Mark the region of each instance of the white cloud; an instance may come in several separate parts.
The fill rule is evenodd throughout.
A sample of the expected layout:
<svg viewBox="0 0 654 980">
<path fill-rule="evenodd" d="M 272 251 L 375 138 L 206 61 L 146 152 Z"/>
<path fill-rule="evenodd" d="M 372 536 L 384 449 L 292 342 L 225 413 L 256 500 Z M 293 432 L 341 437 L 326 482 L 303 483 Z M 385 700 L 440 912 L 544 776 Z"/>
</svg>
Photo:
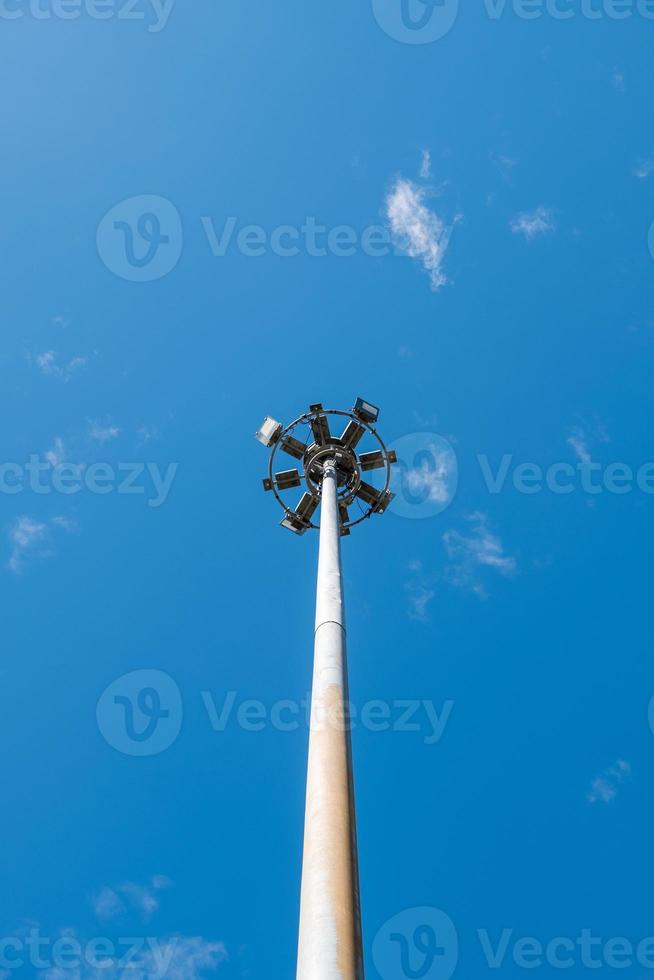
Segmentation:
<svg viewBox="0 0 654 980">
<path fill-rule="evenodd" d="M 15 574 L 19 574 L 23 572 L 26 560 L 30 557 L 43 554 L 42 549 L 47 540 L 47 525 L 37 521 L 26 515 L 17 518 L 9 528 L 9 539 L 11 546 L 11 553 L 6 567 Z"/>
<path fill-rule="evenodd" d="M 409 617 L 420 622 L 427 622 L 429 618 L 428 613 L 428 608 L 430 603 L 436 595 L 434 590 L 422 585 L 408 586 L 409 598 Z"/>
<path fill-rule="evenodd" d="M 489 530 L 487 523 L 487 515 L 477 512 L 468 516 L 467 520 L 472 525 L 471 534 L 467 536 L 455 530 L 448 530 L 442 537 L 448 557 L 451 563 L 447 571 L 447 576 L 454 585 L 477 595 L 482 598 L 486 598 L 486 590 L 479 573 L 481 569 L 491 569 L 507 577 L 517 573 L 517 564 L 515 558 L 505 553 L 503 544 L 498 536 Z"/>
<path fill-rule="evenodd" d="M 89 435 L 91 439 L 102 444 L 117 438 L 120 434 L 120 429 L 116 426 L 109 424 L 103 424 L 97 421 L 89 421 Z"/>
<path fill-rule="evenodd" d="M 125 906 L 121 899 L 113 889 L 105 887 L 93 898 L 92 903 L 93 910 L 96 917 L 101 920 L 108 920 L 116 918 L 125 913 Z"/>
<path fill-rule="evenodd" d="M 88 363 L 88 359 L 83 357 L 74 357 L 68 362 L 61 363 L 57 352 L 50 350 L 36 355 L 35 360 L 37 366 L 41 372 L 45 375 L 54 377 L 66 383 L 71 380 L 73 375 Z"/>
<path fill-rule="evenodd" d="M 452 474 L 453 457 L 452 453 L 442 451 L 435 445 L 431 445 L 427 448 L 433 467 L 424 461 L 418 466 L 407 470 L 404 477 L 405 483 L 413 494 L 420 495 L 421 499 L 443 504 L 447 504 L 450 499 L 450 481 Z"/>
<path fill-rule="evenodd" d="M 508 184 L 510 183 L 513 171 L 518 164 L 518 161 L 504 154 L 498 154 L 491 152 L 490 157 L 491 161 L 496 167 L 500 174 Z"/>
<path fill-rule="evenodd" d="M 412 577 L 405 585 L 405 590 L 408 596 L 408 618 L 421 622 L 429 622 L 428 607 L 436 594 L 433 588 L 433 577 L 425 574 L 423 563 L 420 559 L 412 559 L 407 563 L 407 567 Z"/>
<path fill-rule="evenodd" d="M 626 89 L 625 76 L 623 72 L 617 69 L 615 69 L 611 77 L 611 80 L 614 88 L 621 93 L 625 93 Z"/>
<path fill-rule="evenodd" d="M 429 273 L 432 289 L 437 290 L 448 281 L 442 271 L 442 264 L 449 242 L 451 231 L 436 213 L 428 209 L 424 203 L 426 192 L 408 180 L 399 177 L 386 199 L 386 211 L 394 243 L 409 256 L 420 260 L 425 270 Z"/>
<path fill-rule="evenodd" d="M 158 427 L 151 425 L 143 424 L 137 429 L 138 445 L 143 445 L 158 438 L 160 434 Z"/>
<path fill-rule="evenodd" d="M 587 794 L 587 801 L 592 804 L 599 802 L 606 803 L 612 802 L 615 798 L 619 787 L 631 774 L 631 766 L 626 760 L 618 760 L 614 765 L 604 771 L 592 781 L 590 790 Z"/>
<path fill-rule="evenodd" d="M 431 155 L 429 149 L 424 149 L 422 152 L 421 162 L 419 174 L 421 178 L 426 180 L 431 177 L 432 169 Z"/>
<path fill-rule="evenodd" d="M 572 448 L 580 463 L 587 465 L 591 463 L 591 442 L 609 443 L 611 440 L 605 426 L 599 420 L 592 423 L 574 426 L 566 440 L 567 444 Z"/>
<path fill-rule="evenodd" d="M 48 523 L 41 522 L 27 515 L 23 515 L 15 519 L 8 529 L 8 535 L 11 548 L 10 556 L 6 564 L 7 569 L 17 575 L 23 574 L 27 561 L 37 558 L 48 558 L 54 556 L 54 551 L 51 545 L 51 527 L 56 527 L 68 531 L 75 530 L 75 524 L 66 518 L 59 516 L 55 517 Z"/>
<path fill-rule="evenodd" d="M 571 446 L 577 457 L 580 462 L 586 465 L 591 462 L 591 456 L 589 447 L 584 432 L 580 428 L 576 428 L 566 440 L 567 444 Z"/>
<path fill-rule="evenodd" d="M 53 525 L 67 531 L 72 532 L 77 530 L 78 526 L 76 522 L 62 515 L 53 517 L 52 522 Z"/>
<path fill-rule="evenodd" d="M 62 438 L 57 436 L 54 440 L 53 445 L 45 454 L 45 457 L 48 462 L 53 468 L 61 465 L 64 461 L 66 457 L 66 450 Z"/>
<path fill-rule="evenodd" d="M 166 876 L 162 874 L 155 874 L 152 879 L 152 886 L 158 890 L 168 888 L 172 886 L 172 881 Z"/>
<path fill-rule="evenodd" d="M 537 236 L 549 234 L 556 230 L 556 223 L 554 219 L 552 211 L 545 207 L 541 206 L 530 212 L 522 212 L 515 216 L 511 221 L 511 229 L 514 233 L 523 235 L 527 240 L 531 240 Z"/>
<path fill-rule="evenodd" d="M 148 885 L 143 885 L 129 881 L 110 887 L 105 887 L 92 901 L 94 911 L 97 918 L 104 920 L 109 920 L 121 917 L 127 912 L 128 908 L 135 910 L 145 919 L 149 919 L 159 907 L 160 902 L 158 897 L 155 893 L 171 886 L 172 882 L 165 875 L 155 874 Z"/>
<path fill-rule="evenodd" d="M 632 171 L 632 175 L 639 179 L 648 179 L 654 171 L 654 152 L 649 157 L 640 159 Z"/>
</svg>

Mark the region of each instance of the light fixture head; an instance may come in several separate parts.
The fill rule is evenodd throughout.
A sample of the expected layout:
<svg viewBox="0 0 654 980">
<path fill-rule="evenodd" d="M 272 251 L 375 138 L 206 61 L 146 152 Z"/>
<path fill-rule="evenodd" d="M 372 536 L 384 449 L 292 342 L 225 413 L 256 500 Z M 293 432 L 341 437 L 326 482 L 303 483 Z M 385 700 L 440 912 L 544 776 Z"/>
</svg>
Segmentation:
<svg viewBox="0 0 654 980">
<path fill-rule="evenodd" d="M 301 485 L 301 479 L 300 474 L 297 469 L 292 469 L 290 470 L 282 471 L 276 473 L 274 478 L 278 489 L 283 490 L 298 487 Z"/>
<path fill-rule="evenodd" d="M 387 490 L 381 493 L 381 498 L 378 504 L 374 508 L 374 512 L 378 514 L 382 514 L 384 513 L 395 496 L 395 494 L 389 490 Z"/>
<path fill-rule="evenodd" d="M 378 407 L 360 397 L 349 411 L 325 407 L 319 402 L 311 403 L 308 410 L 288 425 L 283 426 L 273 418 L 267 416 L 256 434 L 258 440 L 270 449 L 267 478 L 263 481 L 264 489 L 271 492 L 285 513 L 280 525 L 302 536 L 309 528 L 319 528 L 320 521 L 312 521 L 322 499 L 326 460 L 334 460 L 336 473 L 336 495 L 339 508 L 340 533 L 348 536 L 351 528 L 377 513 L 384 513 L 393 497 L 390 489 L 392 464 L 397 461 L 395 452 L 387 449 L 374 425 L 380 416 Z M 297 461 L 297 468 L 274 471 L 277 452 L 282 452 Z M 283 498 L 284 493 L 300 486 L 306 491 L 294 509 Z M 383 473 L 374 487 L 361 479 L 369 470 L 378 470 Z M 360 504 L 352 514 L 348 509 L 357 499 Z M 362 441 L 364 452 L 357 452 Z M 373 450 L 371 441 L 377 444 Z"/>
<path fill-rule="evenodd" d="M 280 523 L 280 526 L 285 528 L 300 536 L 306 533 L 308 529 L 306 525 L 301 522 L 296 516 L 291 513 L 286 515 Z"/>
<path fill-rule="evenodd" d="M 281 447 L 286 453 L 294 458 L 301 460 L 304 456 L 306 449 L 306 445 L 292 436 L 287 434 L 281 439 Z"/>
<path fill-rule="evenodd" d="M 346 448 L 354 450 L 366 431 L 365 427 L 355 420 L 350 418 L 340 440 Z"/>
<path fill-rule="evenodd" d="M 255 438 L 266 447 L 269 448 L 276 444 L 280 437 L 283 430 L 282 424 L 270 417 L 266 416 L 259 429 L 255 434 Z"/>
<path fill-rule="evenodd" d="M 353 413 L 366 424 L 373 424 L 378 420 L 380 409 L 361 398 L 357 398 L 353 409 Z"/>
<path fill-rule="evenodd" d="M 360 454 L 359 461 L 362 471 L 364 472 L 381 468 L 385 466 L 385 460 L 384 453 L 380 450 L 376 450 Z"/>
</svg>

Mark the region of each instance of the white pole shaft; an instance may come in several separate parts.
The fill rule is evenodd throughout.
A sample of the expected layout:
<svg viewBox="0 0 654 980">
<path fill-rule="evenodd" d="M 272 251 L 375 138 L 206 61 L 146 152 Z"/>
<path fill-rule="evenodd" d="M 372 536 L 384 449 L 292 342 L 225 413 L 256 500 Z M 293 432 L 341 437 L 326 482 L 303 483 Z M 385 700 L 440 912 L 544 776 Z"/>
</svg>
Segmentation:
<svg viewBox="0 0 654 980">
<path fill-rule="evenodd" d="M 363 970 L 355 813 L 349 726 L 347 715 L 348 692 L 345 623 L 340 554 L 340 523 L 337 500 L 337 479 L 334 461 L 328 461 L 324 467 L 320 528 L 314 665 L 307 787 L 297 980 L 363 980 Z"/>
</svg>

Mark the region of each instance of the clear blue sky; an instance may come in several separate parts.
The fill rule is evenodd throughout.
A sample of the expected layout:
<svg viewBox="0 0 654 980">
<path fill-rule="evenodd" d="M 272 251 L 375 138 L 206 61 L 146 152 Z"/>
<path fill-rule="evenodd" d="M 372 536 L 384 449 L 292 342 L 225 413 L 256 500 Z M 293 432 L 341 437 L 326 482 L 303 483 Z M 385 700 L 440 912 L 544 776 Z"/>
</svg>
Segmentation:
<svg viewBox="0 0 654 980">
<path fill-rule="evenodd" d="M 353 701 L 417 699 L 451 711 L 440 740 L 428 745 L 430 730 L 354 732 L 367 975 L 394 980 L 372 947 L 379 929 L 401 911 L 428 906 L 448 913 L 459 936 L 458 978 L 491 976 L 476 930 L 514 929 L 514 937 L 627 936 L 634 944 L 654 932 L 650 896 L 654 741 L 647 719 L 652 679 L 651 493 L 588 493 L 577 479 L 570 494 L 518 492 L 513 472 L 520 463 L 626 463 L 635 470 L 654 459 L 651 435 L 654 269 L 647 238 L 654 217 L 653 22 L 638 14 L 620 21 L 609 16 L 524 19 L 509 5 L 497 19 L 481 4 L 464 4 L 446 36 L 421 45 L 392 38 L 399 2 L 316 4 L 178 0 L 160 31 L 149 6 L 146 20 L 38 17 L 26 6 L 0 26 L 1 140 L 3 459 L 8 486 L 34 454 L 47 482 L 62 463 L 153 464 L 135 481 L 146 493 L 116 493 L 2 492 L 2 576 L 0 937 L 22 937 L 34 927 L 47 937 L 178 937 L 176 976 L 288 980 L 294 975 L 307 731 L 247 730 L 231 715 L 223 731 L 213 731 L 202 692 L 210 692 L 218 712 L 228 692 L 265 703 L 302 700 L 310 684 L 316 536 L 297 538 L 278 528 L 280 513 L 261 487 L 267 454 L 251 437 L 265 413 L 288 422 L 315 400 L 348 408 L 358 394 L 382 405 L 381 429 L 390 441 L 428 431 L 450 440 L 458 461 L 458 490 L 446 509 L 420 520 L 393 512 L 364 524 L 344 544 Z M 95 715 L 104 690 L 124 674 L 147 669 L 169 674 L 181 698 L 168 722 L 182 726 L 169 748 L 141 757 L 116 750 Z M 249 255 L 235 243 L 214 256 L 206 228 L 219 235 L 229 217 L 270 232 L 282 225 L 389 226 L 414 255 L 300 255 Z M 504 454 L 513 456 L 501 493 L 489 493 L 477 456 L 496 471 Z M 175 475 L 160 507 L 147 474 Z M 421 492 L 438 489 L 439 470 L 428 465 Z M 148 282 L 149 239 L 161 248 Z M 501 975 L 523 976 L 509 952 Z M 119 206 L 143 195 L 168 201 Z M 124 260 L 131 228 L 136 263 Z M 621 972 L 636 979 L 649 974 L 642 965 Z M 578 958 L 568 975 L 587 975 Z"/>
</svg>

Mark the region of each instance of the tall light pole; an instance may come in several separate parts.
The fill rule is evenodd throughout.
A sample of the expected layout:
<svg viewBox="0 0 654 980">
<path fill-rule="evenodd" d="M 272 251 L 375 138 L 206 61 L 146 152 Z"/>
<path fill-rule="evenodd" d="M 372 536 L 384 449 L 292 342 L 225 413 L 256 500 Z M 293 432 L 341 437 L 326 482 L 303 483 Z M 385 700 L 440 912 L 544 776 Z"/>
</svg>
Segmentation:
<svg viewBox="0 0 654 980">
<path fill-rule="evenodd" d="M 297 980 L 364 980 L 354 790 L 350 736 L 345 613 L 341 570 L 340 537 L 350 534 L 350 528 L 372 515 L 383 513 L 394 495 L 390 492 L 390 465 L 396 461 L 395 454 L 388 451 L 373 426 L 380 411 L 360 398 L 351 411 L 325 410 L 318 402 L 286 428 L 268 416 L 257 433 L 258 440 L 271 449 L 268 477 L 264 481 L 264 489 L 272 491 L 284 510 L 282 525 L 300 535 L 317 526 L 311 520 L 320 505 L 319 546 L 313 675 L 298 953 Z M 303 463 L 303 473 L 296 469 L 274 472 L 274 463 L 278 449 Z M 376 469 L 385 470 L 385 485 L 379 490 L 363 481 L 361 473 Z M 304 484 L 307 488 L 294 510 L 283 501 L 281 493 Z M 329 417 L 348 418 L 344 430 L 338 437 L 331 434 Z M 359 443 L 366 438 L 375 440 L 375 449 L 358 454 Z M 362 512 L 351 518 L 349 508 L 358 502 Z M 297 437 L 304 426 L 306 435 L 304 442 Z"/>
</svg>

